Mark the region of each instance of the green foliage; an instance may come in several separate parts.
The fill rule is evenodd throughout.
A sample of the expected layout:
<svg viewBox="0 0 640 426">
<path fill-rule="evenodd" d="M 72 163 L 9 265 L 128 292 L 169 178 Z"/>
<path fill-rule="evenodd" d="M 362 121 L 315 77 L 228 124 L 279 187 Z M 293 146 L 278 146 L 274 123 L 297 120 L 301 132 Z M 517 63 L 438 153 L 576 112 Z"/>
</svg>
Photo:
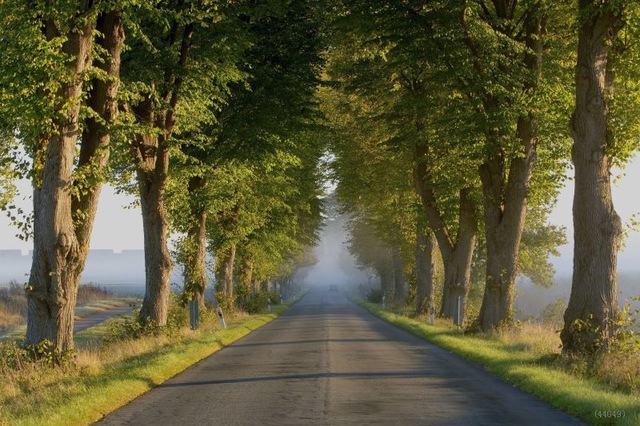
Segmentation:
<svg viewBox="0 0 640 426">
<path fill-rule="evenodd" d="M 114 321 L 109 323 L 106 337 L 104 339 L 105 343 L 139 339 L 143 337 L 154 337 L 163 336 L 172 337 L 177 335 L 181 329 L 189 326 L 189 310 L 180 301 L 180 295 L 176 293 L 172 292 L 170 297 L 167 324 L 161 327 L 151 319 L 142 320 L 139 315 L 139 309 L 135 310 L 133 316 L 128 316 L 119 321 Z"/>
<path fill-rule="evenodd" d="M 564 298 L 559 298 L 554 301 L 546 306 L 543 310 L 539 318 L 543 323 L 551 325 L 555 328 L 560 330 L 564 323 L 563 316 L 567 306 L 567 300 Z"/>
<path fill-rule="evenodd" d="M 242 303 L 238 304 L 238 307 L 250 314 L 255 314 L 263 312 L 269 307 L 267 306 L 278 304 L 278 295 L 273 291 L 260 290 L 260 291 L 251 293 L 248 297 L 244 298 L 243 299 Z"/>
<path fill-rule="evenodd" d="M 46 367 L 62 367 L 68 365 L 73 362 L 76 355 L 76 350 L 60 351 L 52 342 L 45 340 L 37 344 L 31 345 L 21 345 L 15 341 L 11 341 L 0 343 L 0 372 L 7 374 L 8 371 L 23 371 L 33 364 Z"/>
<path fill-rule="evenodd" d="M 560 256 L 557 247 L 567 243 L 565 233 L 565 229 L 550 225 L 545 225 L 536 220 L 535 212 L 530 212 L 521 240 L 518 262 L 519 273 L 530 278 L 536 285 L 547 288 L 552 286 L 555 273 L 555 269 L 549 260 L 549 255 Z"/>
<path fill-rule="evenodd" d="M 383 295 L 381 290 L 379 289 L 372 289 L 367 292 L 366 297 L 366 301 L 370 303 L 373 303 L 378 304 L 382 303 L 382 297 Z"/>
</svg>

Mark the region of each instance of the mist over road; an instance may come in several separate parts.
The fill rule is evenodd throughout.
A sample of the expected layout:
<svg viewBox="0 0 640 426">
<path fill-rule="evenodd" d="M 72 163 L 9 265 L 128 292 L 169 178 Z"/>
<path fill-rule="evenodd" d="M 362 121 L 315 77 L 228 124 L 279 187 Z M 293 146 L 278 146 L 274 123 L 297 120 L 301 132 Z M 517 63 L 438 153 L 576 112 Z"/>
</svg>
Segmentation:
<svg viewBox="0 0 640 426">
<path fill-rule="evenodd" d="M 210 357 L 104 419 L 103 424 L 112 425 L 134 424 L 175 425 L 395 425 L 576 425 L 582 423 L 499 380 L 482 369 L 377 318 L 351 303 L 341 293 L 316 290 L 309 293 L 279 318 Z"/>
</svg>

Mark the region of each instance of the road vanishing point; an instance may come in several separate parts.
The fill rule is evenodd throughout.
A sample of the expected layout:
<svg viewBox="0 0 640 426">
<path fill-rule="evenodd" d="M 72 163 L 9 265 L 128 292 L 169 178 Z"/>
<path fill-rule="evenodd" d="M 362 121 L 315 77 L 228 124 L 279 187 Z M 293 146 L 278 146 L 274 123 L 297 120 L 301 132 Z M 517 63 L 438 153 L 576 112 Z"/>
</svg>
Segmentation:
<svg viewBox="0 0 640 426">
<path fill-rule="evenodd" d="M 482 368 L 381 320 L 351 302 L 340 293 L 316 290 L 310 292 L 277 319 L 214 354 L 103 419 L 101 425 L 401 425 L 546 425 L 578 425 L 583 423 L 502 381 Z"/>
</svg>

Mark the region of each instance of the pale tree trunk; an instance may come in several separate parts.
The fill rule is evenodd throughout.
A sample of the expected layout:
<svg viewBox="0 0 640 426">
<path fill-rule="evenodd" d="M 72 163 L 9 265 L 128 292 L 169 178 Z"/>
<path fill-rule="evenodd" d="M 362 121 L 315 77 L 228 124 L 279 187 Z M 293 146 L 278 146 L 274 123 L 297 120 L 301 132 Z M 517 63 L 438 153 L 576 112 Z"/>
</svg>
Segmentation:
<svg viewBox="0 0 640 426">
<path fill-rule="evenodd" d="M 434 291 L 437 272 L 436 261 L 436 257 L 437 243 L 432 233 L 427 231 L 424 224 L 418 224 L 416 234 L 415 260 L 416 264 L 416 314 L 420 314 L 427 313 L 430 305 L 434 300 Z"/>
<path fill-rule="evenodd" d="M 624 24 L 621 5 L 617 10 L 611 10 L 608 2 L 580 0 L 580 15 L 584 17 L 579 33 L 578 54 L 575 79 L 576 83 L 576 106 L 571 121 L 571 130 L 573 139 L 572 158 L 575 169 L 575 184 L 573 206 L 574 244 L 574 254 L 572 288 L 568 306 L 564 316 L 565 323 L 561 335 L 564 352 L 595 351 L 600 346 L 606 346 L 615 331 L 613 324 L 617 316 L 616 273 L 617 257 L 622 235 L 621 221 L 613 206 L 610 180 L 611 158 L 606 154 L 609 146 L 609 117 L 606 94 L 612 89 L 613 79 L 611 68 L 611 46 L 618 32 Z"/>
<path fill-rule="evenodd" d="M 198 201 L 200 198 L 200 192 L 206 185 L 205 179 L 199 176 L 195 176 L 189 179 L 188 189 L 190 201 L 189 211 L 190 223 L 187 233 L 185 244 L 184 280 L 185 278 L 184 290 L 195 299 L 202 310 L 205 306 L 204 297 L 207 282 L 206 275 L 206 229 L 207 211 Z"/>
<path fill-rule="evenodd" d="M 437 204 L 436 198 L 430 183 L 430 179 L 427 161 L 428 157 L 428 146 L 424 144 L 415 144 L 414 163 L 414 185 L 422 202 L 423 208 L 438 244 L 444 267 L 444 281 L 440 316 L 456 320 L 460 319 L 464 322 L 471 277 L 471 266 L 477 233 L 477 207 L 472 198 L 470 188 L 460 189 L 459 196 L 458 229 L 455 241 L 451 236 L 450 231 Z"/>
<path fill-rule="evenodd" d="M 137 177 L 142 215 L 145 259 L 145 293 L 139 317 L 143 323 L 152 322 L 160 326 L 165 326 L 167 321 L 170 286 L 169 280 L 173 264 L 167 245 L 168 229 L 167 215 L 164 202 L 165 190 L 165 184 L 168 176 L 169 162 L 169 148 L 166 134 L 157 135 L 149 134 L 137 135 L 134 150 L 137 156 Z M 140 121 L 148 125 L 154 122 L 155 113 L 151 100 L 147 98 L 135 108 L 136 114 Z"/>
<path fill-rule="evenodd" d="M 64 122 L 59 125 L 57 135 L 43 140 L 44 166 L 42 173 L 34 182 L 34 252 L 27 294 L 28 310 L 26 344 L 34 344 L 44 340 L 52 341 L 57 350 L 68 350 L 74 347 L 73 337 L 74 313 L 80 276 L 84 268 L 100 190 L 100 180 L 108 159 L 109 131 L 92 119 L 88 120 L 82 140 L 78 167 L 91 169 L 93 173 L 84 180 L 72 181 L 76 146 L 79 136 L 79 115 L 83 76 L 91 62 L 94 22 L 88 19 L 79 30 L 71 32 L 63 46 L 63 51 L 73 58 L 67 65 L 74 78 L 61 89 L 60 96 L 68 105 Z M 94 81 L 94 86 L 88 98 L 88 103 L 107 125 L 112 124 L 117 115 L 116 95 L 118 84 L 120 53 L 124 38 L 122 12 L 112 11 L 99 16 L 97 30 L 102 34 L 99 42 L 109 56 L 98 66 L 111 77 L 108 81 Z M 48 38 L 60 35 L 54 23 L 49 22 L 45 25 Z M 78 188 L 76 197 L 72 195 L 74 186 Z"/>
</svg>

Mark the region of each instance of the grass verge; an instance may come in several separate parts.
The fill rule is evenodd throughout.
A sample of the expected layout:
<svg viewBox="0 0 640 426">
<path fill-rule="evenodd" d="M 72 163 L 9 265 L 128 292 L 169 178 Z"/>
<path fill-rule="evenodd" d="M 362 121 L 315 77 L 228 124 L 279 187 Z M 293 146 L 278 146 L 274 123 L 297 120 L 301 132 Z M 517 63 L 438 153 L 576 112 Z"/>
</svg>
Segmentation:
<svg viewBox="0 0 640 426">
<path fill-rule="evenodd" d="M 92 350 L 87 348 L 79 351 L 76 365 L 50 371 L 36 370 L 23 375 L 10 387 L 0 388 L 0 425 L 79 425 L 92 423 L 160 384 L 227 345 L 237 340 L 276 318 L 285 310 L 285 306 L 273 307 L 271 313 L 242 318 L 231 324 L 225 330 L 186 332 L 180 338 L 153 338 L 119 342 Z"/>
<path fill-rule="evenodd" d="M 614 425 L 628 426 L 640 424 L 640 393 L 632 391 L 618 391 L 592 379 L 572 374 L 557 363 L 558 351 L 549 347 L 548 337 L 535 338 L 533 329 L 525 330 L 517 337 L 502 338 L 499 334 L 473 335 L 466 335 L 452 326 L 440 324 L 430 325 L 421 321 L 380 309 L 377 305 L 362 302 L 361 306 L 381 318 L 420 337 L 482 366 L 495 375 L 525 391 L 534 395 L 558 408 L 594 425 Z M 540 333 L 541 336 L 549 333 Z"/>
</svg>

